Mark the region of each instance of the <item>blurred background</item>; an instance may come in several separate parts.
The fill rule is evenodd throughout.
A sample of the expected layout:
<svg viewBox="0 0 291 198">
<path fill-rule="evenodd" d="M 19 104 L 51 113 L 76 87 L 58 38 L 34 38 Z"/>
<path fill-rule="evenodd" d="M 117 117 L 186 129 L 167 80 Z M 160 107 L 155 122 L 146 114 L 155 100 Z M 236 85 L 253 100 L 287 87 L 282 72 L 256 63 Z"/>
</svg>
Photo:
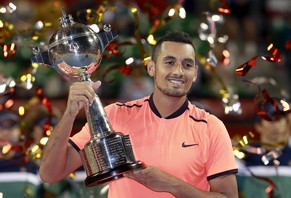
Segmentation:
<svg viewBox="0 0 291 198">
<path fill-rule="evenodd" d="M 273 0 L 216 0 L 204 1 L 200 0 L 178 1 L 171 0 L 158 2 L 152 1 L 83 1 L 70 0 L 56 1 L 25 1 L 1 1 L 1 30 L 0 34 L 2 52 L 0 62 L 0 70 L 2 82 L 7 84 L 7 79 L 12 78 L 15 82 L 14 90 L 9 97 L 16 103 L 10 107 L 16 109 L 30 98 L 37 95 L 35 89 L 41 89 L 45 97 L 49 98 L 52 103 L 57 102 L 62 104 L 58 108 L 64 107 L 62 102 L 67 96 L 69 83 L 60 77 L 58 73 L 50 67 L 43 65 L 32 65 L 30 59 L 33 55 L 32 48 L 38 46 L 42 51 L 47 50 L 49 41 L 52 36 L 60 27 L 59 19 L 62 15 L 61 8 L 73 16 L 74 21 L 97 27 L 101 31 L 104 24 L 110 24 L 113 29 L 118 31 L 118 38 L 108 46 L 102 61 L 102 67 L 93 73 L 91 78 L 95 80 L 100 79 L 103 83 L 102 88 L 98 94 L 106 104 L 115 100 L 127 100 L 151 93 L 151 79 L 147 76 L 145 68 L 146 59 L 150 54 L 155 41 L 168 30 L 185 30 L 192 36 L 197 49 L 197 63 L 199 67 L 199 77 L 189 93 L 189 98 L 194 101 L 208 100 L 204 104 L 223 119 L 225 111 L 233 117 L 239 115 L 245 118 L 245 113 L 256 113 L 252 108 L 259 87 L 267 88 L 270 95 L 277 97 L 289 97 L 290 89 L 290 42 L 291 37 L 290 16 L 290 1 L 284 0 L 277 1 Z M 243 75 L 239 75 L 235 70 L 242 66 L 246 67 Z M 231 106 L 239 103 L 244 110 L 236 107 Z M 5 99 L 2 98 L 2 108 L 5 108 Z M 211 106 L 208 102 L 214 103 L 215 109 Z M 230 134 L 237 133 L 230 128 Z M 269 45 L 273 45 L 272 49 L 268 50 Z M 225 109 L 226 105 L 231 109 Z"/>
<path fill-rule="evenodd" d="M 62 78 L 53 68 L 45 65 L 32 64 L 30 59 L 33 55 L 33 48 L 37 46 L 43 51 L 48 50 L 48 44 L 51 37 L 60 27 L 59 19 L 62 15 L 61 8 L 73 16 L 74 21 L 88 25 L 97 32 L 102 31 L 104 25 L 110 24 L 112 29 L 118 31 L 118 38 L 109 44 L 106 49 L 100 67 L 91 76 L 92 80 L 102 80 L 102 86 L 98 93 L 104 105 L 117 101 L 125 101 L 141 97 L 152 93 L 152 79 L 146 74 L 146 62 L 150 55 L 153 46 L 160 36 L 170 30 L 183 30 L 190 34 L 196 47 L 197 53 L 197 64 L 199 68 L 199 76 L 187 97 L 194 103 L 219 117 L 225 124 L 233 141 L 238 142 L 251 133 L 251 139 L 258 140 L 259 136 L 254 129 L 254 118 L 259 113 L 265 113 L 263 109 L 258 108 L 258 104 L 269 99 L 284 100 L 288 105 L 290 101 L 291 65 L 291 0 L 169 0 L 159 1 L 149 0 L 145 1 L 141 0 L 130 1 L 120 0 L 88 0 L 84 1 L 70 0 L 16 0 L 12 1 L 2 0 L 0 6 L 0 111 L 9 110 L 17 114 L 20 119 L 21 137 L 24 155 L 35 161 L 41 157 L 30 151 L 32 145 L 39 145 L 39 141 L 34 144 L 30 136 L 36 122 L 31 116 L 34 109 L 44 108 L 47 113 L 48 121 L 42 123 L 43 135 L 48 138 L 50 129 L 56 122 L 53 118 L 59 118 L 64 110 L 70 83 Z M 85 114 L 81 112 L 74 127 L 73 133 L 77 132 L 86 121 Z"/>
</svg>

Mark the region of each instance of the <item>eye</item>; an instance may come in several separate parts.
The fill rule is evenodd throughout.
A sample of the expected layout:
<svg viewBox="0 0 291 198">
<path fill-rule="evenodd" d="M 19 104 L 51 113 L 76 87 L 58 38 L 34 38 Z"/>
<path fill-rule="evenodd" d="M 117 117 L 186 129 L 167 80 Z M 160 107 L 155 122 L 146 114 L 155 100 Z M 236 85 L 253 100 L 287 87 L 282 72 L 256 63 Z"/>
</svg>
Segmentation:
<svg viewBox="0 0 291 198">
<path fill-rule="evenodd" d="M 194 67 L 193 64 L 189 63 L 185 63 L 183 64 L 185 68 L 190 68 Z"/>
<path fill-rule="evenodd" d="M 169 60 L 165 62 L 165 64 L 170 65 L 174 65 L 176 63 L 173 61 Z"/>
</svg>

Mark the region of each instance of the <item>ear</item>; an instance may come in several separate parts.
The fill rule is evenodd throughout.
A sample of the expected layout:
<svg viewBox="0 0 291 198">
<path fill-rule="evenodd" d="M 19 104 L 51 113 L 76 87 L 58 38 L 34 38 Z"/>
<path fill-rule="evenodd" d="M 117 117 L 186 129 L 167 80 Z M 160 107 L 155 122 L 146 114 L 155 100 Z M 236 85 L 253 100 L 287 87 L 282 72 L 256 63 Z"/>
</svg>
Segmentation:
<svg viewBox="0 0 291 198">
<path fill-rule="evenodd" d="M 154 77 L 155 71 L 155 64 L 153 60 L 149 60 L 148 64 L 147 65 L 147 70 L 148 74 L 152 77 Z"/>
<path fill-rule="evenodd" d="M 255 122 L 254 127 L 257 133 L 261 134 L 262 128 L 260 124 L 261 123 L 256 123 Z"/>
<path fill-rule="evenodd" d="M 192 82 L 195 82 L 197 78 L 198 68 L 197 64 L 196 66 L 196 73 L 194 77 Z"/>
</svg>

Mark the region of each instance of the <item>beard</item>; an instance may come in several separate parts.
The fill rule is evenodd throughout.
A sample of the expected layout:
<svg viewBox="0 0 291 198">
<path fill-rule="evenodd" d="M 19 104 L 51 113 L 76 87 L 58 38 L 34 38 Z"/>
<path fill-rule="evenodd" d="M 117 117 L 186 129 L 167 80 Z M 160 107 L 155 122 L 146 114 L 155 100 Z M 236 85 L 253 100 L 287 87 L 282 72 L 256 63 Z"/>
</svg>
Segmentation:
<svg viewBox="0 0 291 198">
<path fill-rule="evenodd" d="M 186 95 L 187 93 L 187 91 L 183 90 L 179 90 L 174 88 L 170 88 L 170 87 L 163 88 L 157 84 L 156 85 L 159 91 L 168 96 L 177 97 L 181 97 Z"/>
<path fill-rule="evenodd" d="M 182 97 L 186 95 L 187 95 L 187 94 L 189 90 L 183 89 L 175 88 L 170 85 L 166 85 L 164 88 L 161 86 L 159 84 L 157 80 L 156 73 L 155 73 L 154 77 L 155 85 L 160 92 L 168 96 L 175 97 Z M 169 78 L 171 74 L 167 75 L 169 76 L 166 76 L 165 80 Z M 185 81 L 187 81 L 186 79 Z"/>
</svg>

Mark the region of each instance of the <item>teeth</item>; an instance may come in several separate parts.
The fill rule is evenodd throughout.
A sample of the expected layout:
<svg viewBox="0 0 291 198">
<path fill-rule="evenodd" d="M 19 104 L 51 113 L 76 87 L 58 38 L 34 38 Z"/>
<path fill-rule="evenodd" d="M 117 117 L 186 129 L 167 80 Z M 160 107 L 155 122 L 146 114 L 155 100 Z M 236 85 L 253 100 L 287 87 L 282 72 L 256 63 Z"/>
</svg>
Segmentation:
<svg viewBox="0 0 291 198">
<path fill-rule="evenodd" d="M 181 85 L 183 82 L 182 81 L 174 80 L 170 80 L 171 83 L 173 83 Z"/>
</svg>

